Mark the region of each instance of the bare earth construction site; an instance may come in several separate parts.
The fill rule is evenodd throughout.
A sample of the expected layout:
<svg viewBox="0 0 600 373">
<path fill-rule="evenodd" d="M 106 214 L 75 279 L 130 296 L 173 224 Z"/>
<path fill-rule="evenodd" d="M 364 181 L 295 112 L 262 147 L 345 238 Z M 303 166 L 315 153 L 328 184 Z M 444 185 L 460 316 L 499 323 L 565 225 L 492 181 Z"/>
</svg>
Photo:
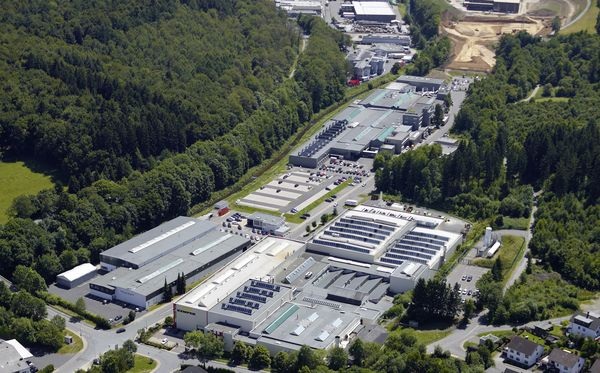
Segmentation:
<svg viewBox="0 0 600 373">
<path fill-rule="evenodd" d="M 548 35 L 551 31 L 551 23 L 554 16 L 559 16 L 563 26 L 568 24 L 578 16 L 584 9 L 587 1 L 581 0 L 525 0 L 520 3 L 519 12 L 512 14 L 508 14 L 478 11 L 470 11 L 465 8 L 462 1 L 452 0 L 451 5 L 456 9 L 447 13 L 442 23 L 442 30 L 453 42 L 453 52 L 446 68 L 454 70 L 489 72 L 495 64 L 494 49 L 502 34 L 511 34 L 523 30 L 533 35 Z"/>
</svg>

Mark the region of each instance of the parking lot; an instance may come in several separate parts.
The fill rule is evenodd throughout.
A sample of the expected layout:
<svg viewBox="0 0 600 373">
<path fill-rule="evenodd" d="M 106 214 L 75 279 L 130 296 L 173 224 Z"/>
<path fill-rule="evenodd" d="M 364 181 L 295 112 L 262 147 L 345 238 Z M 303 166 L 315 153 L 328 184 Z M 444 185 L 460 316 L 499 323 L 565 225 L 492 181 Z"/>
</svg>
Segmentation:
<svg viewBox="0 0 600 373">
<path fill-rule="evenodd" d="M 458 263 L 451 273 L 447 276 L 447 283 L 453 286 L 457 283 L 461 286 L 461 294 L 463 299 L 475 297 L 476 293 L 476 283 L 489 269 L 466 264 L 462 263 Z"/>
<path fill-rule="evenodd" d="M 53 284 L 49 286 L 49 292 L 55 294 L 68 301 L 74 304 L 79 298 L 83 298 L 86 306 L 86 310 L 112 321 L 113 324 L 117 324 L 121 322 L 131 310 L 135 310 L 135 306 L 128 305 L 122 302 L 116 301 L 112 301 L 104 303 L 102 299 L 89 294 L 89 283 L 101 276 L 110 276 L 110 272 L 105 274 L 98 274 L 98 276 L 93 279 L 89 280 L 74 288 L 70 289 L 64 289 Z M 145 312 L 144 310 L 139 310 L 137 316 L 139 316 Z"/>
<path fill-rule="evenodd" d="M 371 175 L 373 159 L 360 159 L 356 161 L 346 161 L 331 157 L 324 162 L 319 169 L 307 169 L 289 165 L 286 173 L 280 175 L 273 180 L 259 188 L 247 196 L 237 201 L 237 205 L 252 207 L 282 213 L 296 213 L 325 195 L 339 184 L 351 177 L 357 181 L 350 186 L 356 187 L 364 185 L 363 180 Z"/>
</svg>

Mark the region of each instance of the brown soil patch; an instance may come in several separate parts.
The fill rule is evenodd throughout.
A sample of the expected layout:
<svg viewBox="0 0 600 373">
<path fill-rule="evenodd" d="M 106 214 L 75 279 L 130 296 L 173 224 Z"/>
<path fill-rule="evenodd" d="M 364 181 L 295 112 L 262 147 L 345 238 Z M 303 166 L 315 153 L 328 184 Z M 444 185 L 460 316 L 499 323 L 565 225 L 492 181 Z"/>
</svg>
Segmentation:
<svg viewBox="0 0 600 373">
<path fill-rule="evenodd" d="M 454 47 L 450 62 L 447 68 L 461 70 L 489 72 L 495 64 L 495 54 L 492 47 L 500 38 L 502 34 L 509 34 L 524 30 L 534 35 L 542 33 L 547 27 L 542 20 L 522 16 L 512 17 L 504 17 L 466 16 L 463 20 L 456 22 L 445 22 L 442 27 L 444 32 L 453 42 Z"/>
</svg>

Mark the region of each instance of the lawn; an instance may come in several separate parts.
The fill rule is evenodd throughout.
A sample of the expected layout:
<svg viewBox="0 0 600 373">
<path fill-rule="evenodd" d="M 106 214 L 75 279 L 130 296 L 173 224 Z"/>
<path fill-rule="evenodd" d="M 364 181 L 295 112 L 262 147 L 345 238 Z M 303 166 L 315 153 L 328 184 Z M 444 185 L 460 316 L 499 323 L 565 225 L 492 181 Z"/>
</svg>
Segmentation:
<svg viewBox="0 0 600 373">
<path fill-rule="evenodd" d="M 81 338 L 75 333 L 69 330 L 65 330 L 65 334 L 73 337 L 73 342 L 70 344 L 66 344 L 57 351 L 60 354 L 69 354 L 78 352 L 82 350 L 83 346 L 83 342 Z"/>
<path fill-rule="evenodd" d="M 547 102 L 566 102 L 570 99 L 566 97 L 543 97 L 541 98 L 536 98 L 534 102 L 536 103 Z"/>
<path fill-rule="evenodd" d="M 149 357 L 136 354 L 134 357 L 135 360 L 134 367 L 128 370 L 126 373 L 148 373 L 153 371 L 157 366 L 157 362 Z"/>
<path fill-rule="evenodd" d="M 453 328 L 449 327 L 451 328 L 442 329 L 418 330 L 410 328 L 400 328 L 396 329 L 393 333 L 408 332 L 416 337 L 418 342 L 426 346 L 436 341 L 443 339 L 451 333 Z"/>
<path fill-rule="evenodd" d="M 592 0 L 592 5 L 582 18 L 575 23 L 568 27 L 564 29 L 559 31 L 560 34 L 568 34 L 575 33 L 581 31 L 586 31 L 593 34 L 595 33 L 595 27 L 596 21 L 599 11 L 596 1 Z"/>
<path fill-rule="evenodd" d="M 515 218 L 504 216 L 503 217 L 503 224 L 501 228 L 504 229 L 508 229 L 527 230 L 529 227 L 529 218 Z"/>
<path fill-rule="evenodd" d="M 496 331 L 495 331 L 480 333 L 476 336 L 481 337 L 488 335 L 489 334 L 490 334 L 495 336 L 499 338 L 510 337 L 516 334 L 515 333 L 515 332 L 511 330 L 498 330 Z"/>
<path fill-rule="evenodd" d="M 5 223 L 8 219 L 8 211 L 14 199 L 21 195 L 33 195 L 44 189 L 53 188 L 52 176 L 41 173 L 35 172 L 26 166 L 24 162 L 19 161 L 17 162 L 0 162 L 0 223 Z"/>
<path fill-rule="evenodd" d="M 516 236 L 507 235 L 502 237 L 502 244 L 495 258 L 487 259 L 475 259 L 472 263 L 478 266 L 486 268 L 491 268 L 493 265 L 497 257 L 499 257 L 502 264 L 502 270 L 503 278 L 506 282 L 510 276 L 510 274 L 514 265 L 517 261 L 516 259 L 519 257 L 521 252 L 524 248 L 524 238 Z"/>
</svg>

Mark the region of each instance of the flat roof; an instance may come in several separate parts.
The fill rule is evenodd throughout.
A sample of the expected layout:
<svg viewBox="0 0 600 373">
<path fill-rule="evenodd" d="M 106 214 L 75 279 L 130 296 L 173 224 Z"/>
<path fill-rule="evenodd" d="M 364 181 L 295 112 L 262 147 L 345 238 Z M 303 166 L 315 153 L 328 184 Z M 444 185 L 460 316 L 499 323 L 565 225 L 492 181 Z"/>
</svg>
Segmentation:
<svg viewBox="0 0 600 373">
<path fill-rule="evenodd" d="M 419 83 L 417 82 L 423 83 L 423 82 L 442 85 L 445 81 L 442 79 L 440 79 L 424 77 L 408 75 L 403 75 L 396 79 L 396 82 L 407 83 L 412 83 L 410 82 Z"/>
<path fill-rule="evenodd" d="M 385 89 L 377 89 L 361 102 L 362 105 L 394 109 L 405 111 L 407 110 L 421 99 L 421 95 L 415 93 L 410 91 L 387 88 Z"/>
<path fill-rule="evenodd" d="M 31 353 L 27 350 L 17 341 L 13 339 L 7 341 L 0 339 L 0 371 L 8 371 L 10 372 L 28 369 L 28 365 L 24 359 L 32 357 Z"/>
<path fill-rule="evenodd" d="M 292 254 L 304 246 L 304 244 L 296 241 L 272 237 L 267 237 L 248 250 L 234 261 L 213 275 L 203 283 L 178 300 L 175 304 L 193 308 L 207 310 L 213 307 L 228 295 L 241 286 L 250 278 L 260 279 L 268 275 Z"/>
<path fill-rule="evenodd" d="M 312 307 L 300 304 L 286 303 L 276 312 L 266 319 L 255 328 L 253 332 L 261 335 L 257 342 L 262 341 L 271 344 L 275 344 L 279 341 L 300 347 L 306 345 L 316 349 L 325 349 L 334 341 L 336 336 L 341 334 L 353 324 L 360 325 L 360 316 L 352 313 L 341 313 L 328 307 L 319 305 Z"/>
<path fill-rule="evenodd" d="M 211 230 L 216 230 L 216 225 L 209 222 L 188 217 L 179 216 L 152 229 L 136 236 L 101 253 L 101 257 L 110 257 L 122 260 L 140 267 L 145 265 L 165 254 L 201 237 Z"/>
<path fill-rule="evenodd" d="M 106 287 L 129 289 L 146 296 L 163 286 L 165 279 L 169 283 L 176 280 L 179 273 L 189 273 L 213 261 L 240 246 L 248 244 L 249 240 L 241 236 L 229 234 L 218 231 L 211 231 L 200 239 L 192 242 L 161 257 L 147 265 L 135 270 L 121 267 L 93 280 L 93 284 Z M 211 244 L 218 241 L 217 245 Z"/>
<path fill-rule="evenodd" d="M 73 268 L 56 276 L 65 280 L 70 281 L 75 280 L 95 271 L 96 271 L 96 267 L 90 263 L 84 263 Z"/>
<path fill-rule="evenodd" d="M 249 220 L 259 220 L 265 223 L 279 226 L 284 224 L 285 223 L 285 219 L 279 216 L 276 216 L 259 212 L 255 212 L 248 217 Z"/>
<path fill-rule="evenodd" d="M 507 3 L 516 4 L 520 4 L 520 0 L 495 0 L 492 2 L 497 3 Z"/>
<path fill-rule="evenodd" d="M 384 1 L 353 1 L 352 4 L 357 15 L 388 15 L 395 16 L 395 14 L 388 2 Z"/>
<path fill-rule="evenodd" d="M 239 287 L 225 297 L 210 310 L 224 317 L 230 316 L 239 319 L 243 319 L 256 321 L 259 318 L 264 316 L 264 310 L 268 310 L 273 304 L 277 304 L 288 295 L 292 288 L 288 286 L 280 284 L 274 284 L 253 279 L 249 279 Z"/>
</svg>

